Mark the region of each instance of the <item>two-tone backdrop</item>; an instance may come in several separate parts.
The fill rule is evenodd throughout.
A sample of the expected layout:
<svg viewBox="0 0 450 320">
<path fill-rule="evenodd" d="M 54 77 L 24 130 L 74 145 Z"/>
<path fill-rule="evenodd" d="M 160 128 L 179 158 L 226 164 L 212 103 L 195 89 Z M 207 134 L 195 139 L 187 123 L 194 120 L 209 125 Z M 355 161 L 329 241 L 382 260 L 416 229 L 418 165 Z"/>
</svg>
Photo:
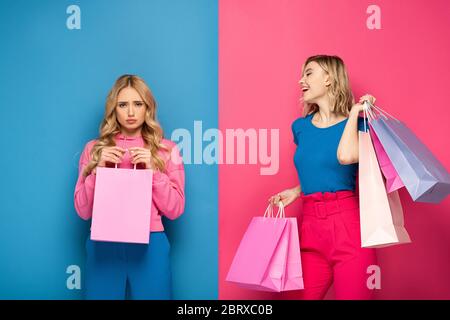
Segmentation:
<svg viewBox="0 0 450 320">
<path fill-rule="evenodd" d="M 124 73 L 138 74 L 147 81 L 158 102 L 158 117 L 168 138 L 190 137 L 190 151 L 184 150 L 186 177 L 186 211 L 177 221 L 164 221 L 172 248 L 175 299 L 295 299 L 297 294 L 266 294 L 242 289 L 224 281 L 231 261 L 251 217 L 263 214 L 268 196 L 299 183 L 292 159 L 295 150 L 289 125 L 301 114 L 299 81 L 302 62 L 312 54 L 340 55 L 348 67 L 352 89 L 356 97 L 366 93 L 376 96 L 378 105 L 403 120 L 450 170 L 448 84 L 450 73 L 450 40 L 447 34 L 450 27 L 450 3 L 445 0 L 374 0 L 194 0 L 40 1 L 0 1 L 0 41 L 1 156 L 0 203 L 0 299 L 81 299 L 84 288 L 73 287 L 68 279 L 79 269 L 82 278 L 85 257 L 84 244 L 90 223 L 80 219 L 74 210 L 73 199 L 80 154 L 86 142 L 97 137 L 106 96 L 117 77 Z M 450 198 L 437 205 L 413 203 L 403 190 L 400 194 L 405 211 L 405 223 L 413 243 L 377 250 L 381 272 L 381 289 L 376 292 L 379 299 L 450 298 Z M 243 149 L 230 142 L 244 131 L 250 136 Z M 215 157 L 209 157 L 212 136 L 221 137 Z M 300 214 L 300 203 L 295 203 L 286 210 L 289 217 Z"/>
</svg>

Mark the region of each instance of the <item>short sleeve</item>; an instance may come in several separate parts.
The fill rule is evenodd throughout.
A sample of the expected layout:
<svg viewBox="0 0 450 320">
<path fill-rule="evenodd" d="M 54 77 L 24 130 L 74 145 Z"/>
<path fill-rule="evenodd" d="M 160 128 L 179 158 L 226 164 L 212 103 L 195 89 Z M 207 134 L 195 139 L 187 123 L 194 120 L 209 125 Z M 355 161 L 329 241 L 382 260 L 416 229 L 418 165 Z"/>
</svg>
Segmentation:
<svg viewBox="0 0 450 320">
<path fill-rule="evenodd" d="M 368 127 L 368 123 L 367 118 L 364 122 L 364 117 L 358 117 L 358 130 L 360 131 L 364 131 L 362 132 L 366 131 L 367 132 L 369 128 Z"/>
<path fill-rule="evenodd" d="M 297 138 L 298 132 L 298 127 L 299 125 L 298 120 L 297 120 L 292 123 L 291 128 L 293 136 L 293 140 L 296 145 L 298 145 L 298 136 Z"/>
</svg>

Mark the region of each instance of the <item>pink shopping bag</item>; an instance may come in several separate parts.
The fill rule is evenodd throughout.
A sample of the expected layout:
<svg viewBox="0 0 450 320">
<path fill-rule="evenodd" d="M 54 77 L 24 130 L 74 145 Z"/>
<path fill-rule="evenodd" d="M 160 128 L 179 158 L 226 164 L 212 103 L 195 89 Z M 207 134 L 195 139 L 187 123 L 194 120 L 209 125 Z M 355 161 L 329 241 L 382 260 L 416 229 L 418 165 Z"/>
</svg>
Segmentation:
<svg viewBox="0 0 450 320">
<path fill-rule="evenodd" d="M 96 183 L 94 195 L 92 223 L 91 228 L 91 239 L 98 241 L 136 243 L 149 244 L 151 215 L 152 193 L 152 183 L 153 171 L 149 169 L 137 170 L 135 165 L 134 169 L 108 168 L 98 167 L 96 170 Z"/>
<path fill-rule="evenodd" d="M 407 231 L 404 226 L 403 212 L 400 200 L 397 191 L 387 194 L 386 189 L 369 133 L 359 131 L 359 188 L 360 210 L 361 236 L 361 247 L 380 247 L 411 242 L 410 238 Z"/>
<path fill-rule="evenodd" d="M 301 263 L 298 231 L 296 218 L 284 218 L 284 210 L 281 216 L 273 217 L 271 213 L 271 206 L 269 206 L 264 217 L 254 217 L 251 222 L 239 246 L 227 276 L 226 280 L 237 284 L 245 288 L 263 291 L 273 291 L 278 292 L 282 291 L 304 289 L 303 282 Z"/>
<path fill-rule="evenodd" d="M 290 227 L 288 247 L 287 261 L 285 278 L 284 284 L 283 291 L 295 290 L 304 289 L 303 277 L 301 259 L 298 226 L 296 218 L 286 218 Z"/>
<path fill-rule="evenodd" d="M 380 142 L 375 132 L 369 124 L 370 130 L 369 131 L 375 151 L 381 170 L 386 180 L 386 189 L 388 193 L 392 192 L 401 188 L 405 186 L 404 185 L 399 176 L 393 165 Z"/>
</svg>

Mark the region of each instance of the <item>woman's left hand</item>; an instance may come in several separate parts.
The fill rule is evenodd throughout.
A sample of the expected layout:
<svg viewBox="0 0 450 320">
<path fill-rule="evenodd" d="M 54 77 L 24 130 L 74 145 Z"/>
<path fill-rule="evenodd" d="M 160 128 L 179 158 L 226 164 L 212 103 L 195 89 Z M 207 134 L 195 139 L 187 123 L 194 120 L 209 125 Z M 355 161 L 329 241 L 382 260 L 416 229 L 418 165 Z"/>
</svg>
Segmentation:
<svg viewBox="0 0 450 320">
<path fill-rule="evenodd" d="M 138 147 L 131 147 L 133 148 L 128 148 L 129 151 L 131 156 L 131 163 L 135 164 L 140 163 L 144 163 L 147 170 L 148 169 L 152 169 L 151 157 L 151 153 L 149 149 Z"/>
<path fill-rule="evenodd" d="M 353 112 L 357 112 L 359 115 L 359 112 L 363 111 L 364 106 L 363 102 L 365 101 L 369 101 L 372 104 L 374 104 L 376 100 L 377 99 L 373 96 L 369 94 L 364 94 L 360 99 L 358 103 L 353 105 L 351 111 Z"/>
</svg>

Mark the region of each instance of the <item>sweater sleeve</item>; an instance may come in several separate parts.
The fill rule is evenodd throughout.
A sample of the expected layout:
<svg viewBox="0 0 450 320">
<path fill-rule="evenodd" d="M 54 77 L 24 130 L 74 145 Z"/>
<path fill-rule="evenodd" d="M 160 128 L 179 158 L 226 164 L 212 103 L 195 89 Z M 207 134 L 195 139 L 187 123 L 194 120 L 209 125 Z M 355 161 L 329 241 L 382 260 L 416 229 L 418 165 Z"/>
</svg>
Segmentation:
<svg viewBox="0 0 450 320">
<path fill-rule="evenodd" d="M 83 177 L 83 171 L 85 167 L 86 167 L 90 160 L 90 153 L 95 142 L 96 141 L 90 141 L 85 147 L 79 161 L 79 173 L 78 178 L 75 189 L 74 198 L 74 202 L 75 208 L 78 214 L 82 219 L 87 220 L 91 218 L 92 214 L 93 202 L 95 186 L 95 175 L 92 171 L 87 177 Z"/>
<path fill-rule="evenodd" d="M 177 218 L 184 212 L 185 202 L 184 188 L 185 184 L 185 176 L 184 167 L 180 153 L 176 145 L 174 143 L 173 145 L 170 158 L 166 163 L 166 172 L 164 173 L 155 170 L 153 176 L 153 180 L 152 197 L 153 201 L 160 212 L 170 219 L 173 220 Z"/>
</svg>

